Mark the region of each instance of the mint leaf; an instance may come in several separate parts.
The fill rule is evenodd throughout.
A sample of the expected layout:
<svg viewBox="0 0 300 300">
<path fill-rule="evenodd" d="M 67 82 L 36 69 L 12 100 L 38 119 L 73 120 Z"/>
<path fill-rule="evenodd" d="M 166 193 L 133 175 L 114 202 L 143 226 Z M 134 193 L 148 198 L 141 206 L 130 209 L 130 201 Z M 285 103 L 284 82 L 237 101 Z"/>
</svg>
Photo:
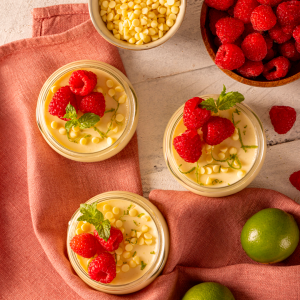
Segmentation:
<svg viewBox="0 0 300 300">
<path fill-rule="evenodd" d="M 226 94 L 226 89 L 225 85 L 223 85 L 223 89 L 217 101 L 217 105 L 219 108 L 220 103 L 223 99 Z"/>
<path fill-rule="evenodd" d="M 97 115 L 93 113 L 87 113 L 83 115 L 78 119 L 80 129 L 82 129 L 89 128 L 93 126 L 100 121 L 100 117 Z"/>
<path fill-rule="evenodd" d="M 214 99 L 212 98 L 210 98 L 206 100 L 202 102 L 201 102 L 200 106 L 202 107 L 200 108 L 203 108 L 207 110 L 214 111 L 212 112 L 216 113 L 218 112 L 218 108 L 217 107 Z"/>
<path fill-rule="evenodd" d="M 95 226 L 95 228 L 101 238 L 107 241 L 110 236 L 110 233 L 111 225 L 108 219 L 104 220 L 104 216 L 103 215 L 97 208 L 97 202 L 95 202 L 90 205 L 88 204 L 81 204 L 80 207 L 80 212 L 83 214 L 76 220 L 79 221 L 85 221 Z"/>
<path fill-rule="evenodd" d="M 230 92 L 220 98 L 220 101 L 218 98 L 218 109 L 221 110 L 225 110 L 229 109 L 235 105 L 235 104 L 240 103 L 245 99 L 243 95 L 241 93 L 237 92 Z"/>
<path fill-rule="evenodd" d="M 74 125 L 74 120 L 69 120 L 71 121 L 67 121 L 65 124 L 65 128 L 68 133 Z"/>
<path fill-rule="evenodd" d="M 142 270 L 148 265 L 142 261 L 141 262 L 141 270 Z"/>
<path fill-rule="evenodd" d="M 64 118 L 71 119 L 76 119 L 77 117 L 76 109 L 69 103 L 66 108 L 66 115 L 65 113 Z"/>
</svg>

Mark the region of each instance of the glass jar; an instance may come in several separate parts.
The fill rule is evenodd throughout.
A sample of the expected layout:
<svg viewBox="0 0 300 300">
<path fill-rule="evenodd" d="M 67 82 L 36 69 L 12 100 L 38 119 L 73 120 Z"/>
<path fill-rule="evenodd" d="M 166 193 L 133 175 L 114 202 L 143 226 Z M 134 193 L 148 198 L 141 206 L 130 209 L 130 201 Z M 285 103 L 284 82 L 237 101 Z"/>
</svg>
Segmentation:
<svg viewBox="0 0 300 300">
<path fill-rule="evenodd" d="M 165 161 L 170 172 L 179 183 L 187 189 L 194 193 L 209 197 L 221 197 L 230 195 L 239 192 L 250 184 L 258 174 L 263 164 L 265 158 L 267 146 L 266 142 L 266 138 L 262 123 L 258 117 L 247 105 L 241 103 L 234 106 L 242 111 L 248 117 L 254 128 L 257 138 L 257 150 L 253 165 L 249 171 L 243 178 L 227 186 L 215 187 L 200 185 L 180 172 L 173 154 L 173 138 L 176 127 L 181 120 L 183 116 L 184 105 L 181 106 L 172 116 L 166 128 L 163 143 L 163 149 Z M 219 95 L 213 94 L 211 95 L 198 96 L 203 99 L 211 98 L 218 99 Z"/>
<path fill-rule="evenodd" d="M 119 153 L 128 143 L 132 137 L 137 127 L 139 113 L 139 109 L 136 95 L 133 87 L 126 76 L 121 71 L 110 65 L 102 62 L 89 60 L 83 60 L 70 63 L 56 70 L 47 80 L 43 86 L 39 95 L 36 112 L 37 123 L 38 127 L 44 138 L 51 148 L 61 155 L 72 160 L 83 162 L 92 162 L 105 160 Z M 50 132 L 46 124 L 44 113 L 46 100 L 52 86 L 63 76 L 68 73 L 80 69 L 96 69 L 108 74 L 110 76 L 117 81 L 120 86 L 123 87 L 127 97 L 128 117 L 122 133 L 116 141 L 111 146 L 95 152 L 83 153 L 70 150 L 59 143 Z"/>
<path fill-rule="evenodd" d="M 90 204 L 95 202 L 99 203 L 110 200 L 124 200 L 129 201 L 145 210 L 149 215 L 154 223 L 158 234 L 158 237 L 156 241 L 158 246 L 158 250 L 153 259 L 152 264 L 146 272 L 141 277 L 134 281 L 124 284 L 117 285 L 111 284 L 104 284 L 91 279 L 80 263 L 75 253 L 70 249 L 70 242 L 75 235 L 75 232 L 79 222 L 77 220 L 79 216 L 81 216 L 79 209 L 75 212 L 68 224 L 67 243 L 67 252 L 72 266 L 78 275 L 86 284 L 99 291 L 111 294 L 126 294 L 135 292 L 147 286 L 160 274 L 164 267 L 169 253 L 169 233 L 167 225 L 161 213 L 151 202 L 139 195 L 133 193 L 120 191 L 113 191 L 100 194 L 90 199 L 85 203 Z"/>
</svg>

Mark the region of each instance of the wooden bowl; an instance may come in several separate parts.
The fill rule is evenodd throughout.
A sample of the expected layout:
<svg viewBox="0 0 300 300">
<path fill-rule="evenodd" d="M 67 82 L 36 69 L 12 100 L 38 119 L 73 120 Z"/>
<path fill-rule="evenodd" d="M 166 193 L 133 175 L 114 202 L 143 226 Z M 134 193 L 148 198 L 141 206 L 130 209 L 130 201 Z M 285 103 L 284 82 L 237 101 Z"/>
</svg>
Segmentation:
<svg viewBox="0 0 300 300">
<path fill-rule="evenodd" d="M 296 62 L 292 62 L 292 66 L 288 73 L 286 77 L 282 79 L 274 81 L 268 81 L 261 75 L 254 79 L 249 79 L 244 77 L 240 75 L 236 72 L 223 69 L 221 69 L 223 72 L 232 78 L 237 81 L 251 86 L 264 87 L 272 87 L 281 86 L 287 84 L 296 80 L 300 78 L 300 61 Z M 203 40 L 206 48 L 209 54 L 213 61 L 215 60 L 216 53 L 218 49 L 216 45 L 214 44 L 214 40 L 215 36 L 211 32 L 209 28 L 209 23 L 208 16 L 209 8 L 205 2 L 203 2 L 200 19 L 200 26 Z"/>
</svg>

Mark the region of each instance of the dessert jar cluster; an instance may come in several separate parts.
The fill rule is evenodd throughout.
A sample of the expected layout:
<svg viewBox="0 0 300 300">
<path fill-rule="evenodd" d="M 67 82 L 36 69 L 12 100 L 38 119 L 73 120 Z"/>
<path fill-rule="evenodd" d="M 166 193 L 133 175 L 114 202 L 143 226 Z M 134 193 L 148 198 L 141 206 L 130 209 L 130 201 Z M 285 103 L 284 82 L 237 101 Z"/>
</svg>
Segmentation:
<svg viewBox="0 0 300 300">
<path fill-rule="evenodd" d="M 87 258 L 81 256 L 73 251 L 72 242 L 75 238 L 84 233 L 92 235 L 98 235 L 95 231 L 95 226 L 85 221 L 80 221 L 80 216 L 82 220 L 82 209 L 78 209 L 72 217 L 69 223 L 67 241 L 67 248 L 70 261 L 74 269 L 80 278 L 86 283 L 95 289 L 104 292 L 114 294 L 125 294 L 134 292 L 139 290 L 150 284 L 159 274 L 162 270 L 167 260 L 169 249 L 169 234 L 167 225 L 162 215 L 157 208 L 146 199 L 133 193 L 116 191 L 117 192 L 109 192 L 98 195 L 86 202 L 86 205 L 91 205 L 96 203 L 97 210 L 102 213 L 104 217 L 104 221 L 110 222 L 111 226 L 111 235 L 117 232 L 122 236 L 114 250 L 105 253 L 111 257 L 112 265 L 112 276 L 109 281 L 104 283 L 104 280 L 96 280 L 92 273 L 96 269 L 91 267 L 95 259 L 101 259 L 101 253 L 97 252 L 93 257 Z M 105 244 L 105 240 L 101 240 L 101 244 Z"/>
<path fill-rule="evenodd" d="M 115 68 L 107 64 L 100 62 L 87 60 L 74 62 L 64 66 L 52 74 L 45 83 L 41 90 L 38 101 L 37 108 L 37 124 L 46 142 L 58 153 L 67 158 L 78 161 L 87 162 L 92 162 L 107 159 L 121 151 L 128 143 L 136 130 L 139 113 L 137 99 L 133 88 L 131 84 L 124 74 Z M 89 99 L 85 100 L 85 110 L 79 108 L 85 97 L 77 94 L 71 99 L 75 99 L 75 104 L 71 100 L 66 110 L 67 117 L 55 115 L 56 110 L 60 107 L 54 107 L 53 102 L 58 106 L 59 94 L 63 93 L 67 89 L 73 89 L 69 85 L 72 78 L 74 81 L 74 73 L 79 73 L 81 72 L 93 74 L 94 86 L 93 90 L 88 94 Z M 96 110 L 96 114 L 89 113 Z M 102 108 L 97 102 L 101 102 Z M 65 98 L 69 96 L 64 94 Z"/>
<path fill-rule="evenodd" d="M 202 140 L 201 147 L 202 154 L 196 162 L 187 162 L 179 155 L 174 146 L 174 139 L 184 133 L 187 129 L 183 121 L 184 105 L 179 108 L 174 114 L 170 120 L 165 131 L 164 140 L 164 157 L 170 172 L 179 183 L 189 190 L 197 194 L 210 197 L 220 197 L 229 195 L 237 192 L 249 185 L 259 172 L 264 162 L 266 151 L 266 139 L 262 125 L 259 119 L 253 111 L 247 106 L 241 103 L 237 103 L 231 108 L 211 115 L 219 117 L 232 121 L 234 128 L 233 134 L 218 144 L 213 146 L 208 144 L 203 141 L 203 133 L 198 130 Z M 205 95 L 199 97 L 205 100 L 212 98 L 217 100 L 220 95 Z"/>
</svg>

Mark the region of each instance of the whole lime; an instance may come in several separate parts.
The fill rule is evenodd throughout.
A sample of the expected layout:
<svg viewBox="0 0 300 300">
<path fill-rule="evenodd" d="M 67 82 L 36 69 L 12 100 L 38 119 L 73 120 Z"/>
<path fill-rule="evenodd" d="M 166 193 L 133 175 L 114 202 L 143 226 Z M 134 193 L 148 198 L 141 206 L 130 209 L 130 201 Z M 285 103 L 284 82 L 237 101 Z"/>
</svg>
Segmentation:
<svg viewBox="0 0 300 300">
<path fill-rule="evenodd" d="M 187 291 L 182 300 L 235 300 L 235 299 L 231 292 L 227 287 L 215 282 L 207 282 L 196 285 Z"/>
<path fill-rule="evenodd" d="M 250 258 L 261 263 L 275 263 L 283 260 L 290 256 L 293 253 L 297 246 L 299 241 L 299 228 L 293 216 L 282 210 L 274 208 L 269 208 L 260 211 L 252 216 L 245 224 L 241 233 L 241 239 L 242 247 Z"/>
</svg>

